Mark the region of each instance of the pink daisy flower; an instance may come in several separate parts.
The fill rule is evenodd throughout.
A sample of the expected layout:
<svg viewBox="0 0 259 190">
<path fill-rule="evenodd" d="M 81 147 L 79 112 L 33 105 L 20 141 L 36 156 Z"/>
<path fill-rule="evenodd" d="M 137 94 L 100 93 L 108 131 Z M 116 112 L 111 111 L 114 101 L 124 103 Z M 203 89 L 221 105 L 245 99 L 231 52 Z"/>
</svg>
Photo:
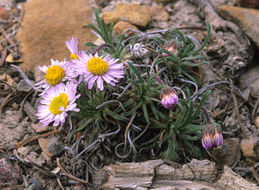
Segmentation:
<svg viewBox="0 0 259 190">
<path fill-rule="evenodd" d="M 77 89 L 77 84 L 70 82 L 69 81 L 66 85 L 62 83 L 55 86 L 51 88 L 45 93 L 41 96 L 42 98 L 43 99 L 39 102 L 43 105 L 38 106 L 38 113 L 36 114 L 38 118 L 43 125 L 44 127 L 48 125 L 50 124 L 48 123 L 54 122 L 52 126 L 57 126 L 61 123 L 64 123 L 67 116 L 67 112 L 69 111 L 73 111 L 78 112 L 79 110 L 76 106 L 75 100 L 81 95 L 76 95 Z"/>
<path fill-rule="evenodd" d="M 123 68 L 124 70 L 124 63 L 118 63 L 119 59 L 116 59 L 112 58 L 108 55 L 100 57 L 99 57 L 97 53 L 93 56 L 94 55 L 88 55 L 84 52 L 82 52 L 78 59 L 73 60 L 73 67 L 77 72 L 83 76 L 83 81 L 84 79 L 85 84 L 87 84 L 89 89 L 93 89 L 92 88 L 96 80 L 97 86 L 101 91 L 104 89 L 103 81 L 104 81 L 113 86 L 119 81 L 114 78 L 118 79 L 123 78 L 124 73 Z"/>
<path fill-rule="evenodd" d="M 70 57 L 73 61 L 73 59 L 78 59 L 78 57 L 80 53 L 80 51 L 78 49 L 78 41 L 76 37 L 72 37 L 67 41 L 65 43 L 67 47 L 71 53 Z"/>
<path fill-rule="evenodd" d="M 58 84 L 62 83 L 66 81 L 71 81 L 76 82 L 75 78 L 79 75 L 71 69 L 69 68 L 71 64 L 70 63 L 65 61 L 63 62 L 56 61 L 52 59 L 51 60 L 51 65 L 49 66 L 39 66 L 39 70 L 45 74 L 44 77 L 45 78 L 34 85 L 41 88 L 43 88 L 46 90 Z"/>
</svg>

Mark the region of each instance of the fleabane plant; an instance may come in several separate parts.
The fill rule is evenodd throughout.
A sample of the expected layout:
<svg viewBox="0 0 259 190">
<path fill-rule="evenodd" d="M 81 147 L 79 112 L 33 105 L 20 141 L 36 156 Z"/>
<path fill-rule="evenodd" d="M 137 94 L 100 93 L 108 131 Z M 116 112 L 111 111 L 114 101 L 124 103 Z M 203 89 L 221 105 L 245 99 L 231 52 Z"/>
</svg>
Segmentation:
<svg viewBox="0 0 259 190">
<path fill-rule="evenodd" d="M 209 93 L 208 91 L 198 95 L 198 86 L 192 74 L 195 70 L 191 69 L 206 63 L 201 61 L 207 57 L 201 52 L 208 41 L 211 27 L 206 22 L 208 34 L 201 46 L 195 44 L 190 36 L 184 36 L 179 30 L 168 31 L 165 36 L 160 34 L 155 38 L 149 36 L 144 33 L 140 35 L 132 36 L 117 35 L 113 30 L 112 24 L 107 28 L 103 20 L 99 17 L 97 9 L 95 11 L 97 26 L 89 25 L 97 36 L 105 42 L 99 46 L 92 43 L 85 43 L 91 48 L 86 51 L 78 49 L 78 41 L 76 37 L 71 37 L 64 43 L 68 49 L 70 60 L 62 62 L 51 60 L 51 65 L 39 68 L 44 74 L 44 79 L 36 84 L 44 90 L 40 95 L 42 99 L 39 106 L 37 115 L 43 126 L 51 125 L 58 126 L 65 123 L 68 114 L 72 112 L 70 126 L 72 129 L 67 136 L 71 137 L 86 129 L 90 133 L 89 144 L 101 134 L 113 131 L 115 126 L 119 126 L 116 134 L 120 133 L 124 138 L 117 138 L 121 140 L 114 148 L 115 153 L 120 159 L 138 155 L 143 150 L 149 150 L 166 159 L 175 161 L 187 156 L 202 157 L 202 145 L 207 150 L 222 144 L 223 139 L 214 131 L 213 136 L 207 131 L 201 142 L 203 126 L 209 123 L 204 105 Z M 151 54 L 142 54 L 140 50 L 137 57 L 129 47 L 141 47 Z M 78 121 L 77 127 L 71 125 Z"/>
</svg>

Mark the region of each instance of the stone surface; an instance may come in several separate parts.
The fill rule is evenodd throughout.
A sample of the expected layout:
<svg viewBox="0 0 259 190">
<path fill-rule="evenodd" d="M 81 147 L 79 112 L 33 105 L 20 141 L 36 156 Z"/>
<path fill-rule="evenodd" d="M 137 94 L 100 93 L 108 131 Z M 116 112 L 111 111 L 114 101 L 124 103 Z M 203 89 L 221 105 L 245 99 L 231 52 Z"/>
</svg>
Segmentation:
<svg viewBox="0 0 259 190">
<path fill-rule="evenodd" d="M 239 3 L 241 7 L 250 8 L 257 8 L 258 10 L 259 6 L 259 1 L 257 0 L 238 0 L 238 4 Z"/>
<path fill-rule="evenodd" d="M 2 19 L 6 20 L 10 17 L 9 16 L 8 10 L 4 7 L 0 6 L 0 19 Z"/>
<path fill-rule="evenodd" d="M 156 20 L 157 21 L 164 21 L 164 22 L 168 21 L 170 17 L 169 15 L 162 5 L 157 5 L 150 8 L 150 10 L 152 19 Z"/>
<path fill-rule="evenodd" d="M 223 168 L 226 165 L 230 167 L 233 167 L 240 159 L 241 154 L 240 150 L 240 146 L 239 139 L 237 138 L 227 138 L 229 139 L 224 139 L 224 140 L 223 144 L 218 147 L 214 148 L 212 152 L 213 156 L 218 159 L 217 163 Z"/>
<path fill-rule="evenodd" d="M 217 9 L 222 17 L 233 22 L 239 26 L 247 36 L 251 38 L 257 46 L 258 48 L 259 46 L 259 10 L 243 8 L 238 7 L 226 6 L 219 6 Z"/>
<path fill-rule="evenodd" d="M 254 138 L 246 139 L 242 139 L 240 144 L 241 146 L 241 148 L 243 155 L 246 159 L 246 160 L 249 164 L 253 164 L 259 161 L 259 154 L 256 154 L 256 152 L 254 150 L 255 145 L 258 141 L 259 143 L 259 137 L 252 137 Z"/>
<path fill-rule="evenodd" d="M 247 70 L 240 78 L 239 83 L 240 81 L 240 86 L 242 89 L 249 88 L 251 91 L 251 95 L 259 97 L 259 74 L 258 76 L 259 70 L 259 64 L 258 66 L 252 67 Z"/>
<path fill-rule="evenodd" d="M 50 158 L 54 155 L 51 153 L 50 152 L 48 149 L 49 144 L 51 143 L 51 139 L 49 138 L 39 138 L 38 141 L 41 148 L 44 154 L 48 156 Z"/>
<path fill-rule="evenodd" d="M 118 4 L 117 4 L 114 11 L 112 12 L 104 12 L 103 14 L 103 18 L 106 24 L 115 23 L 119 21 L 126 21 L 132 24 L 143 27 L 146 27 L 147 25 L 151 20 L 150 12 L 148 7 L 137 5 L 139 4 L 126 4 L 120 3 Z"/>
<path fill-rule="evenodd" d="M 28 126 L 28 122 L 24 121 L 20 122 L 19 119 L 21 116 L 19 111 L 9 111 L 9 110 L 5 112 L 1 118 L 0 116 L 0 145 L 1 149 L 8 150 L 14 149 L 16 147 L 16 143 L 22 141 L 24 137 L 28 132 L 27 128 Z"/>
<path fill-rule="evenodd" d="M 30 152 L 29 155 L 28 155 L 23 159 L 28 162 L 32 162 L 36 164 L 41 167 L 45 162 L 45 159 L 41 156 L 43 155 L 39 155 L 35 152 Z"/>
<path fill-rule="evenodd" d="M 139 29 L 135 26 L 127 22 L 123 21 L 120 21 L 115 24 L 113 29 L 117 34 L 121 34 L 121 33 L 125 32 L 130 29 L 138 30 Z M 133 32 L 129 31 L 126 33 L 129 34 Z"/>
<path fill-rule="evenodd" d="M 26 147 L 21 147 L 17 149 L 18 153 L 24 157 L 28 155 L 30 151 L 30 149 L 27 145 Z"/>
<path fill-rule="evenodd" d="M 66 58 L 69 59 L 69 51 L 66 47 L 64 42 L 72 36 L 76 36 L 79 41 L 79 49 L 81 49 L 85 43 L 90 41 L 93 42 L 96 38 L 88 26 L 92 18 L 92 11 L 90 1 L 82 0 L 73 0 L 75 1 L 67 0 L 58 1 L 48 0 L 31 0 L 26 3 L 25 8 L 25 13 L 23 21 L 24 28 L 16 35 L 21 44 L 21 49 L 23 53 L 24 62 L 21 66 L 23 70 L 33 70 L 40 65 L 50 65 L 50 58 L 62 61 Z"/>
<path fill-rule="evenodd" d="M 2 158 L 1 160 L 0 158 L 0 189 L 1 189 L 7 186 L 11 186 L 10 187 L 18 183 L 19 177 L 20 179 L 20 175 L 19 173 L 15 168 L 6 158 Z"/>
<path fill-rule="evenodd" d="M 31 127 L 37 132 L 35 133 L 41 133 L 49 130 L 51 128 L 49 126 L 45 127 L 44 126 L 43 128 L 41 123 L 31 123 Z"/>
</svg>

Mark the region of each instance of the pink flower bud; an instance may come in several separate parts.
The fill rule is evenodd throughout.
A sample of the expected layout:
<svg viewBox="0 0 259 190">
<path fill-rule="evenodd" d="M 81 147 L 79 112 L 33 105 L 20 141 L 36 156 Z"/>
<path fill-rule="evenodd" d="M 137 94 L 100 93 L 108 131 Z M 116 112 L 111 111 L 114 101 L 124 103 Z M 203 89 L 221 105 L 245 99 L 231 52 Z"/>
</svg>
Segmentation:
<svg viewBox="0 0 259 190">
<path fill-rule="evenodd" d="M 162 105 L 166 108 L 169 109 L 176 107 L 176 106 L 178 103 L 178 97 L 174 90 L 171 88 L 170 87 L 162 89 L 162 91 L 160 97 Z"/>
<path fill-rule="evenodd" d="M 223 137 L 219 129 L 214 125 L 210 124 L 211 125 L 208 125 L 203 128 L 202 145 L 206 150 L 208 150 L 214 147 L 218 147 L 219 145 L 223 144 Z"/>
<path fill-rule="evenodd" d="M 168 41 L 164 44 L 163 49 L 164 49 L 176 55 L 177 53 L 177 43 L 175 41 L 171 40 L 169 41 Z M 162 51 L 162 56 L 166 57 L 169 55 L 167 53 L 163 52 Z"/>
</svg>

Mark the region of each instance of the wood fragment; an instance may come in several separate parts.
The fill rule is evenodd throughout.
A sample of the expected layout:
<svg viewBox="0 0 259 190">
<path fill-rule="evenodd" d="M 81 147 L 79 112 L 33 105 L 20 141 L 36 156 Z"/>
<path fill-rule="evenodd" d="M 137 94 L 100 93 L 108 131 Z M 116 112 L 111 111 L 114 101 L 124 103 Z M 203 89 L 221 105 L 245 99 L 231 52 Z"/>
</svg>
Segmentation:
<svg viewBox="0 0 259 190">
<path fill-rule="evenodd" d="M 3 43 L 5 43 L 4 48 L 0 42 L 0 54 L 2 51 L 2 54 L 0 60 L 0 67 L 4 64 L 6 56 L 7 56 L 7 50 L 5 46 L 6 46 L 6 42 Z"/>
<path fill-rule="evenodd" d="M 216 183 L 214 183 L 218 188 L 219 189 L 223 189 L 240 190 L 258 190 L 258 189 L 257 185 L 246 180 L 231 170 L 229 167 L 225 166 L 224 168 L 224 172 L 221 176 L 219 180 L 218 179 Z"/>
<path fill-rule="evenodd" d="M 42 137 L 47 137 L 48 136 L 59 132 L 59 130 L 55 130 L 44 134 L 38 135 L 34 137 L 28 139 L 20 143 L 17 143 L 16 148 L 17 149 L 29 143 Z"/>
</svg>

